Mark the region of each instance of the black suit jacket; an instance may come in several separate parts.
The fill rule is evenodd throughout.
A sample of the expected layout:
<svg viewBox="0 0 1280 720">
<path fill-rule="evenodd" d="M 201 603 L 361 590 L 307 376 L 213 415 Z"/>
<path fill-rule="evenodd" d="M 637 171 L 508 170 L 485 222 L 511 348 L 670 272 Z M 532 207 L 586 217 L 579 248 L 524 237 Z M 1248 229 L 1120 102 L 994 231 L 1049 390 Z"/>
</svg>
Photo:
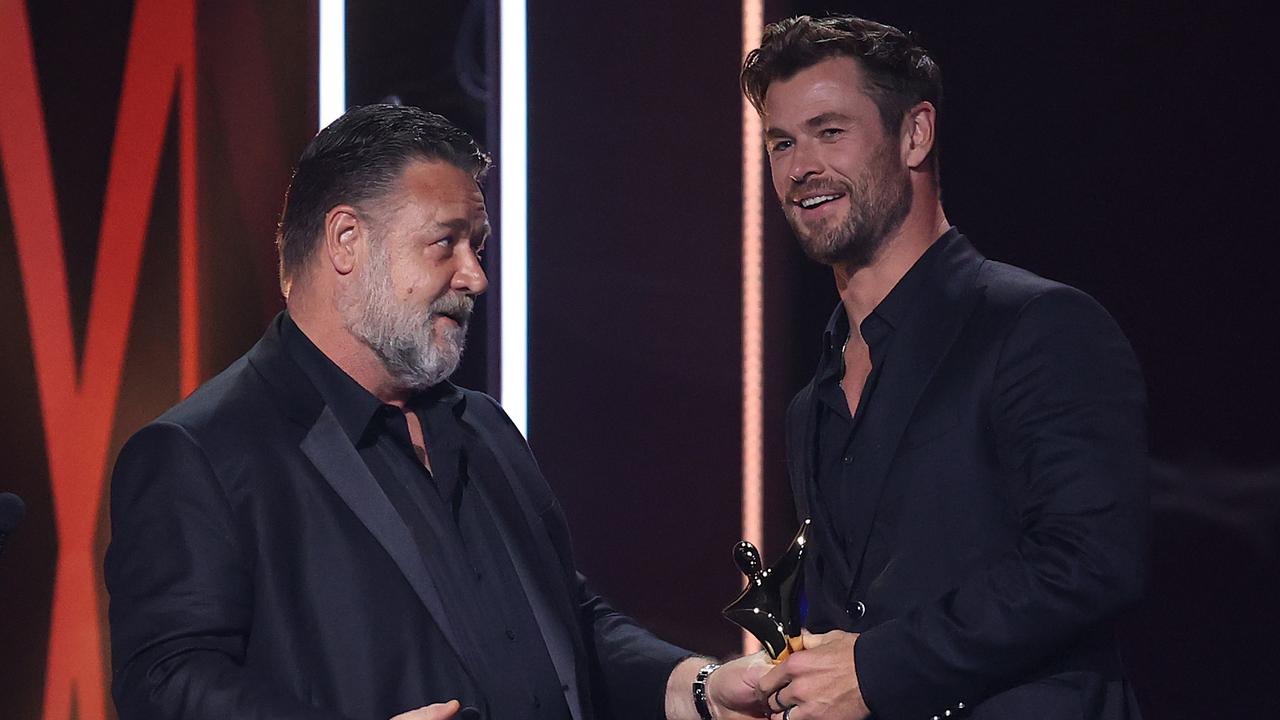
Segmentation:
<svg viewBox="0 0 1280 720">
<path fill-rule="evenodd" d="M 280 345 L 279 317 L 253 349 L 183 402 L 135 434 L 120 452 L 111 485 L 112 538 L 104 569 L 110 596 L 114 695 L 121 720 L 173 718 L 386 718 L 417 706 L 456 697 L 483 708 L 477 687 L 440 687 L 423 647 L 426 642 L 447 642 L 470 679 L 483 672 L 486 659 L 451 626 L 433 575 L 407 528 L 314 388 Z M 462 422 L 488 446 L 501 469 L 476 480 L 488 503 L 502 497 L 493 512 L 576 720 L 603 717 L 661 718 L 666 678 L 685 651 L 658 640 L 589 591 L 574 565 L 564 517 L 521 435 L 491 397 L 458 388 L 463 397 Z M 509 484 L 509 491 L 488 490 L 493 482 Z"/>
<path fill-rule="evenodd" d="M 1139 598 L 1144 583 L 1147 515 L 1144 383 L 1130 346 L 1110 316 L 1085 293 L 983 257 L 957 232 L 941 239 L 911 319 L 896 334 L 859 432 L 873 434 L 873 452 L 856 460 L 859 479 L 852 508 L 827 508 L 815 494 L 815 389 L 812 383 L 794 398 L 787 416 L 789 471 L 800 517 L 813 516 L 816 531 L 806 577 L 810 629 L 860 631 L 855 653 L 860 686 L 876 718 L 890 720 L 969 715 L 975 718 L 1133 718 L 1139 711 L 1121 672 L 1109 621 Z M 837 547 L 829 529 L 842 521 L 848 547 Z"/>
</svg>

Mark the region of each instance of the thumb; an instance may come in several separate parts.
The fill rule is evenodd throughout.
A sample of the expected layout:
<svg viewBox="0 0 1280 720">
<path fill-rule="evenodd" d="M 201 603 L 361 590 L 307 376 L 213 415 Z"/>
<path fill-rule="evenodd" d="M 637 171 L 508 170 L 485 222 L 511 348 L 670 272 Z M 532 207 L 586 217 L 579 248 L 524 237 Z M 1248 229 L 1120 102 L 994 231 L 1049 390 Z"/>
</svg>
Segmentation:
<svg viewBox="0 0 1280 720">
<path fill-rule="evenodd" d="M 416 718 L 413 720 L 447 720 L 454 717 L 460 711 L 461 707 L 460 702 L 455 699 L 442 704 L 434 704 L 423 709 L 423 714 L 420 719 Z"/>
<path fill-rule="evenodd" d="M 445 703 L 439 703 L 426 706 L 395 716 L 390 720 L 448 720 L 456 716 L 461 707 L 458 700 L 451 700 Z"/>
<path fill-rule="evenodd" d="M 821 646 L 827 642 L 830 638 L 831 632 L 818 634 L 812 633 L 805 628 L 801 633 L 802 647 L 805 649 L 813 649 Z"/>
</svg>

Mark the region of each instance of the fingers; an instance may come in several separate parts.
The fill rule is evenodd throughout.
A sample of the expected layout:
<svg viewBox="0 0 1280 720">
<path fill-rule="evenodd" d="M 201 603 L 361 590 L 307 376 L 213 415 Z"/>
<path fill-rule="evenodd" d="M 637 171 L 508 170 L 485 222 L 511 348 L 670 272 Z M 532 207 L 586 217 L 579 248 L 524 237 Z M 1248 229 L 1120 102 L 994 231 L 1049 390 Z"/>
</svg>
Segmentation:
<svg viewBox="0 0 1280 720">
<path fill-rule="evenodd" d="M 449 720 L 457 715 L 461 707 L 459 701 L 451 700 L 447 702 L 429 705 L 394 716 L 391 720 Z"/>
<path fill-rule="evenodd" d="M 716 717 L 763 717 L 766 712 L 757 688 L 759 678 L 771 667 L 767 662 L 754 656 L 744 656 L 724 664 L 707 679 L 707 693 L 713 707 L 730 712 Z"/>
<path fill-rule="evenodd" d="M 758 690 L 762 697 L 770 695 L 791 682 L 793 678 L 793 660 L 795 655 L 785 661 L 773 667 L 758 680 Z"/>
<path fill-rule="evenodd" d="M 798 706 L 793 706 L 781 712 L 772 713 L 768 716 L 769 720 L 821 720 L 821 716 L 808 711 L 804 707 Z"/>
<path fill-rule="evenodd" d="M 783 691 L 787 689 L 785 687 L 775 692 L 767 697 L 766 702 L 767 707 L 770 713 L 775 714 L 781 714 L 794 704 L 783 697 Z"/>
</svg>

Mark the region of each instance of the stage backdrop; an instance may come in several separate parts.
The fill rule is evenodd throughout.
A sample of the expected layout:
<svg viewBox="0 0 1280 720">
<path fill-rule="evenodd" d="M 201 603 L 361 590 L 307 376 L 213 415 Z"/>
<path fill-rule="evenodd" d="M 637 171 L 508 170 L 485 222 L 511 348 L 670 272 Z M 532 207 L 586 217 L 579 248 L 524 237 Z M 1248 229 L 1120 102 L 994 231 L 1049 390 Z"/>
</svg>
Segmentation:
<svg viewBox="0 0 1280 720">
<path fill-rule="evenodd" d="M 127 436 L 246 349 L 279 306 L 272 232 L 292 163 L 315 129 L 315 11 L 309 1 L 256 2 L 0 0 L 0 317 L 7 337 L 0 347 L 0 381 L 5 402 L 0 447 L 5 463 L 0 489 L 19 492 L 27 501 L 28 513 L 0 560 L 0 718 L 20 720 L 115 717 L 108 698 L 106 602 L 100 567 L 107 540 L 106 481 L 117 450 Z"/>
<path fill-rule="evenodd" d="M 1125 655 L 1149 718 L 1277 717 L 1280 632 L 1272 607 L 1280 587 L 1280 448 L 1272 439 L 1280 393 L 1274 238 L 1269 210 L 1280 192 L 1274 131 L 1276 65 L 1258 3 L 918 3 L 769 0 L 764 16 L 847 9 L 918 30 L 943 64 L 948 92 L 941 119 L 943 187 L 949 217 L 988 255 L 1079 286 L 1103 301 L 1133 340 L 1148 378 L 1154 455 L 1152 576 L 1149 600 L 1123 621 Z M 108 540 L 105 497 L 111 464 L 125 437 L 245 351 L 280 307 L 272 239 L 290 167 L 317 127 L 315 0 L 0 0 L 0 387 L 3 397 L 0 486 L 26 498 L 28 514 L 0 558 L 0 720 L 112 719 L 101 559 Z M 678 643 L 724 655 L 737 649 L 740 635 L 717 614 L 741 585 L 728 553 L 740 533 L 742 134 L 736 71 L 742 51 L 740 2 L 529 0 L 530 260 L 530 441 L 571 522 L 580 566 L 615 603 Z M 460 0 L 427 4 L 369 0 L 348 10 L 348 97 L 354 103 L 399 99 L 448 114 L 503 156 L 492 135 L 501 86 L 494 72 L 495 0 Z M 766 189 L 764 223 L 764 531 L 767 555 L 776 554 L 795 527 L 784 475 L 781 417 L 788 399 L 813 370 L 821 328 L 835 301 L 829 273 L 802 258 Z M 495 391 L 497 276 L 459 376 L 468 386 Z"/>
</svg>

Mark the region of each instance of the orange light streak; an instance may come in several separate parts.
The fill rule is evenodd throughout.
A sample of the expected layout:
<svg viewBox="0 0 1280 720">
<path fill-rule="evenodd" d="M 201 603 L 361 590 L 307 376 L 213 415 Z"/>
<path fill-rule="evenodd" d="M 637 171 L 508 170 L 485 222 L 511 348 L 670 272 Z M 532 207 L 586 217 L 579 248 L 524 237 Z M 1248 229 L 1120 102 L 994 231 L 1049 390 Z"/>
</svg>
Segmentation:
<svg viewBox="0 0 1280 720">
<path fill-rule="evenodd" d="M 180 64 L 180 164 L 179 215 L 180 251 L 179 264 L 180 392 L 184 397 L 194 391 L 202 379 L 199 361 L 200 344 L 199 309 L 199 256 L 197 240 L 197 218 L 198 176 L 196 168 L 197 146 L 197 113 L 195 15 L 191 9 L 189 41 Z"/>
<path fill-rule="evenodd" d="M 742 100 L 743 165 L 742 266 L 743 417 L 742 422 L 742 536 L 763 550 L 763 309 L 762 227 L 763 153 L 761 121 L 755 110 L 744 96 Z M 743 0 L 742 58 L 758 45 L 763 29 L 763 0 Z M 759 649 L 759 642 L 748 633 L 743 632 L 743 652 L 750 653 Z"/>
<path fill-rule="evenodd" d="M 184 124 L 191 122 L 194 111 L 194 76 L 188 63 L 194 55 L 195 0 L 139 0 L 135 5 L 110 162 L 81 364 L 77 368 L 62 238 L 47 135 L 25 2 L 0 0 L 0 145 L 0 168 L 5 180 L 28 319 L 46 449 L 58 547 L 43 701 L 45 720 L 69 720 L 75 707 L 80 720 L 102 720 L 107 716 L 105 643 L 99 617 L 99 587 L 94 546 L 113 424 L 139 280 L 143 248 L 175 85 L 190 88 L 180 104 Z M 196 341 L 194 291 L 195 224 L 193 187 L 180 190 L 182 238 L 182 383 L 192 383 Z M 182 134 L 180 145 L 181 182 L 194 178 L 194 129 Z"/>
</svg>

